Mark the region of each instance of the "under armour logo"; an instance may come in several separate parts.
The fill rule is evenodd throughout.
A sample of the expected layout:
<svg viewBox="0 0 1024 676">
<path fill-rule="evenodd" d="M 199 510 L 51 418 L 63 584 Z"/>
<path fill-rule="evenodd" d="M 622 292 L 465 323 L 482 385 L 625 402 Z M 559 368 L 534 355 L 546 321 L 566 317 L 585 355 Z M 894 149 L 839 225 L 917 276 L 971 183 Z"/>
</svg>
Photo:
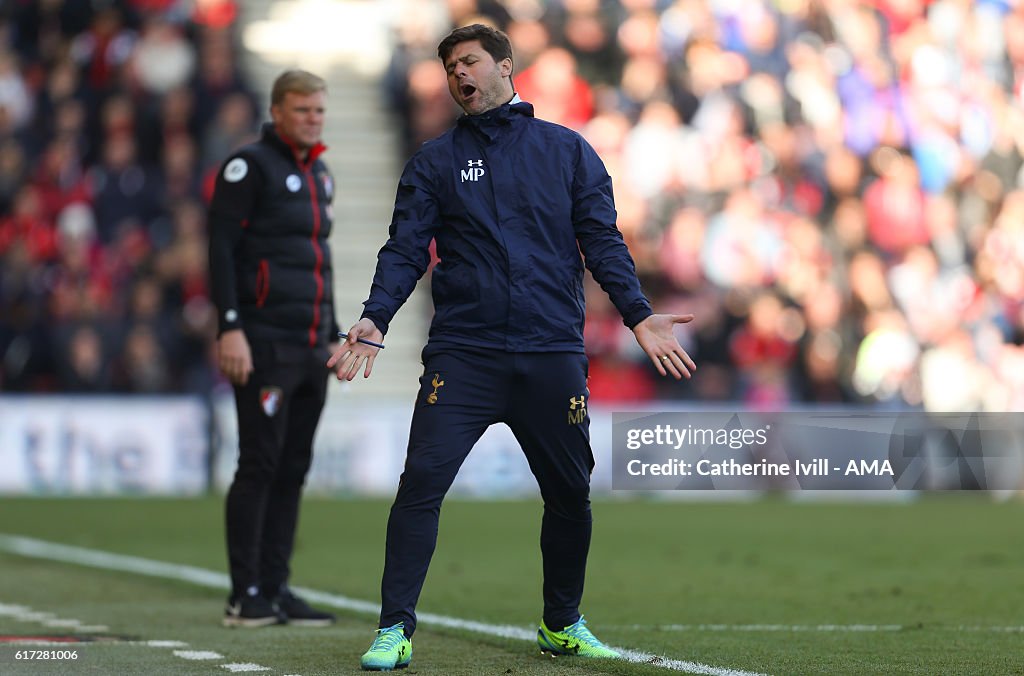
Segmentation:
<svg viewBox="0 0 1024 676">
<path fill-rule="evenodd" d="M 578 397 L 571 397 L 567 420 L 569 425 L 577 425 L 583 423 L 587 415 L 585 394 L 582 394 Z"/>
<path fill-rule="evenodd" d="M 461 170 L 461 180 L 464 184 L 467 180 L 475 182 L 477 181 L 486 173 L 483 167 L 483 162 L 482 158 L 477 160 L 467 160 L 468 169 Z"/>
</svg>

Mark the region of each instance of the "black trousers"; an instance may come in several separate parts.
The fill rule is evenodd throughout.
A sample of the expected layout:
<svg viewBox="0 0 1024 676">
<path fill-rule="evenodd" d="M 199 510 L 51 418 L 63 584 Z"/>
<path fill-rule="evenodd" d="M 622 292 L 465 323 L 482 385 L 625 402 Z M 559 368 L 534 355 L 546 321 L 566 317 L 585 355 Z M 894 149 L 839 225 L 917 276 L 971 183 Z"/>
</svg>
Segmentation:
<svg viewBox="0 0 1024 676">
<path fill-rule="evenodd" d="M 589 439 L 589 417 L 587 413 L 587 359 L 582 353 L 509 353 L 503 351 L 428 345 L 423 356 L 425 369 L 415 404 L 406 461 L 388 523 L 380 627 L 387 627 L 403 621 L 406 635 L 411 636 L 416 626 L 415 609 L 435 546 L 441 502 L 473 445 L 491 424 L 505 422 L 514 433 L 538 482 L 544 505 L 540 542 L 543 560 L 543 618 L 555 630 L 578 621 L 592 526 L 589 491 L 594 461 Z"/>
<path fill-rule="evenodd" d="M 328 372 L 326 364 L 328 350 L 281 344 L 257 343 L 251 345 L 255 370 L 245 386 L 234 387 L 239 433 L 239 453 L 238 466 L 226 500 L 226 537 L 233 595 L 240 595 L 253 586 L 272 597 L 288 579 L 302 488 L 312 457 L 312 443 L 325 400 Z"/>
</svg>

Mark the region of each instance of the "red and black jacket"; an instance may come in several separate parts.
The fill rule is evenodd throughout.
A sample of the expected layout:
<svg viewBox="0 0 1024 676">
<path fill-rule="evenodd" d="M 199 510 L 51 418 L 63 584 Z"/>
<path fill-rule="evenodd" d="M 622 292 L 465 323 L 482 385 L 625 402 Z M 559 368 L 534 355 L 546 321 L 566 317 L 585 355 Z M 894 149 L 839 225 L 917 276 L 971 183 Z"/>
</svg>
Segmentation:
<svg viewBox="0 0 1024 676">
<path fill-rule="evenodd" d="M 303 162 L 290 144 L 268 123 L 263 126 L 261 139 L 234 152 L 220 169 L 209 211 L 209 260 L 212 295 L 218 311 L 219 333 L 242 327 L 249 341 L 281 342 L 321 347 L 337 340 L 338 327 L 334 312 L 331 256 L 328 241 L 332 224 L 333 179 L 319 156 L 326 147 L 317 145 Z"/>
</svg>

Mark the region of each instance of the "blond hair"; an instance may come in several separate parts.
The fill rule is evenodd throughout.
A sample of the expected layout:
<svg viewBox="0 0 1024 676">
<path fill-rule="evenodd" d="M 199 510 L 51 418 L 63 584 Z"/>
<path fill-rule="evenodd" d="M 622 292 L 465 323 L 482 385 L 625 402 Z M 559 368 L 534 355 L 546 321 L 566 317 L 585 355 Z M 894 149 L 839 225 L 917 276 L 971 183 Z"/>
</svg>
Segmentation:
<svg viewBox="0 0 1024 676">
<path fill-rule="evenodd" d="M 307 71 L 295 69 L 286 71 L 277 77 L 273 85 L 271 95 L 271 106 L 282 103 L 287 93 L 296 93 L 302 95 L 307 95 L 326 90 L 326 83 L 322 78 Z"/>
</svg>

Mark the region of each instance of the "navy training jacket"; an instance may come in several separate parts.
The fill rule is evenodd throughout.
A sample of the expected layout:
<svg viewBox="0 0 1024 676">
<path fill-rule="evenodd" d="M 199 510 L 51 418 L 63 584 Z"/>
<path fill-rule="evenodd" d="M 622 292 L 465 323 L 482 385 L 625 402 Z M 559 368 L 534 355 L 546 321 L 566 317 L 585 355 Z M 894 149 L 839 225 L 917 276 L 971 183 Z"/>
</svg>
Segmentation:
<svg viewBox="0 0 1024 676">
<path fill-rule="evenodd" d="M 435 310 L 428 342 L 477 346 L 515 352 L 583 351 L 585 308 L 583 281 L 584 264 L 611 299 L 630 329 L 653 312 L 640 288 L 634 264 L 617 226 L 611 182 L 603 163 L 586 139 L 570 129 L 533 117 L 533 105 L 519 101 L 476 116 L 463 115 L 451 130 L 422 146 L 407 163 L 399 182 L 388 242 L 380 250 L 374 279 L 362 316 L 371 319 L 383 334 L 430 264 L 429 244 L 434 237 L 440 261 L 432 274 L 432 292 Z"/>
</svg>

